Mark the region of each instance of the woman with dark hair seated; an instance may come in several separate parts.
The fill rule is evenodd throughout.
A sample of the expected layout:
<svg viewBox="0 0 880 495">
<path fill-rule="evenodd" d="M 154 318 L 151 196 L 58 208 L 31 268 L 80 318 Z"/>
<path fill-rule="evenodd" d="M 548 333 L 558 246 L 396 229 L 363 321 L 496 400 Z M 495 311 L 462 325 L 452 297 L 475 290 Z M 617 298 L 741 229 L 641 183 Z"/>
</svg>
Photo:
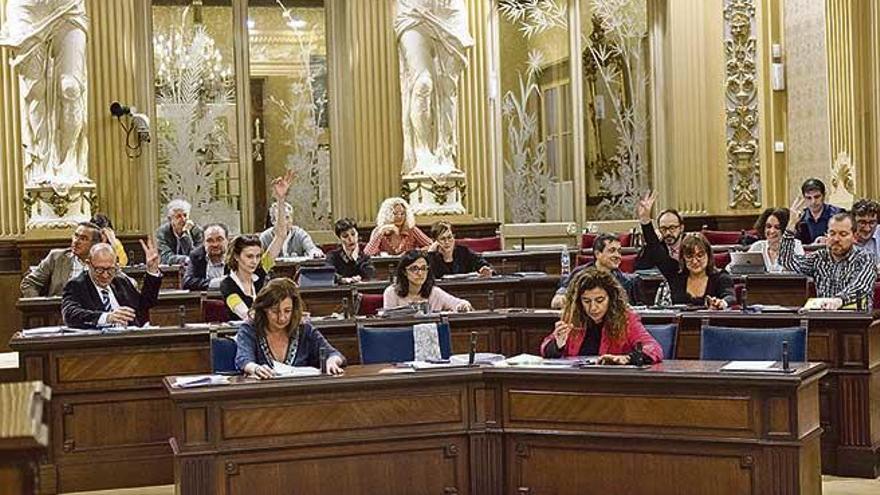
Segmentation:
<svg viewBox="0 0 880 495">
<path fill-rule="evenodd" d="M 782 208 L 767 208 L 761 214 L 754 227 L 760 239 L 750 245 L 749 252 L 759 252 L 763 254 L 766 270 L 771 273 L 778 273 L 784 271 L 784 267 L 779 262 L 779 250 L 783 233 L 789 222 L 789 210 Z M 795 239 L 794 249 L 796 255 L 804 255 L 804 250 L 800 240 Z"/>
<path fill-rule="evenodd" d="M 253 303 L 253 319 L 242 324 L 236 335 L 237 350 L 235 360 L 236 367 L 247 375 L 261 379 L 270 378 L 274 375 L 273 365 L 275 361 L 291 366 L 308 366 L 321 369 L 320 358 L 325 355 L 326 370 L 331 375 L 343 374 L 344 356 L 331 345 L 318 330 L 314 329 L 308 321 L 303 319 L 303 303 L 295 283 L 289 279 L 283 278 L 270 281 L 259 293 Z"/>
<path fill-rule="evenodd" d="M 681 253 L 678 261 L 674 260 L 663 252 L 656 237 L 647 240 L 646 251 L 652 258 L 668 283 L 672 304 L 683 304 L 699 306 L 722 310 L 734 304 L 735 296 L 732 279 L 727 272 L 716 268 L 712 254 L 711 246 L 702 234 L 691 233 L 686 235 L 681 243 Z"/>
<path fill-rule="evenodd" d="M 440 279 L 447 274 L 458 274 L 477 273 L 480 278 L 491 277 L 492 269 L 488 262 L 480 255 L 472 251 L 469 247 L 456 244 L 452 226 L 449 222 L 439 221 L 431 227 L 431 235 L 435 242 L 428 249 L 428 258 L 432 273 L 435 279 Z"/>
<path fill-rule="evenodd" d="M 663 361 L 663 349 L 643 326 L 638 315 L 629 307 L 623 288 L 611 273 L 592 267 L 579 272 L 569 284 L 561 319 L 557 321 L 553 332 L 544 339 L 540 349 L 542 357 L 550 358 L 581 356 L 599 356 L 599 364 L 651 364 Z M 640 342 L 641 350 L 637 346 Z"/>
<path fill-rule="evenodd" d="M 435 280 L 431 272 L 426 254 L 421 251 L 413 250 L 405 253 L 398 264 L 395 275 L 395 283 L 386 288 L 383 295 L 383 308 L 388 309 L 408 304 L 419 303 L 427 301 L 431 311 L 456 311 L 465 312 L 473 309 L 470 303 L 466 300 L 455 297 L 435 286 Z"/>
<path fill-rule="evenodd" d="M 349 284 L 371 279 L 375 276 L 375 269 L 369 256 L 362 251 L 359 246 L 359 236 L 355 220 L 348 218 L 343 218 L 336 221 L 334 227 L 335 233 L 340 242 L 340 247 L 327 253 L 326 264 L 335 267 L 337 280 L 343 284 Z"/>
</svg>

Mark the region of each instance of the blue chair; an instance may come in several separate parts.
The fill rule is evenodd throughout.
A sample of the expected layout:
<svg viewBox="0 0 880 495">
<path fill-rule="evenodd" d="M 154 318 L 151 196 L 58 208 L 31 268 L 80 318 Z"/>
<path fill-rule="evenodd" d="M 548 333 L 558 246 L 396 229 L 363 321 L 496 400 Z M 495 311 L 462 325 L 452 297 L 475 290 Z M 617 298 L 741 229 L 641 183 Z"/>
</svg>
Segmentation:
<svg viewBox="0 0 880 495">
<path fill-rule="evenodd" d="M 212 368 L 214 374 L 238 374 L 239 372 L 235 364 L 235 360 L 237 349 L 237 345 L 234 339 L 222 336 L 217 336 L 212 334 L 210 340 L 210 345 Z"/>
<path fill-rule="evenodd" d="M 663 351 L 663 355 L 664 359 L 674 359 L 677 339 L 678 325 L 673 323 L 674 324 L 656 325 L 645 325 L 646 329 L 658 343 L 661 347 Z"/>
<path fill-rule="evenodd" d="M 805 362 L 807 355 L 807 331 L 805 327 L 761 328 L 723 327 L 704 325 L 701 330 L 701 347 L 700 358 L 704 360 L 731 360 L 782 361 L 782 341 L 788 341 L 789 359 L 793 362 Z"/>
<path fill-rule="evenodd" d="M 391 327 L 366 327 L 359 324 L 357 330 L 361 364 L 388 363 L 410 361 L 414 360 L 414 345 L 413 326 Z M 448 321 L 437 323 L 438 337 L 441 357 L 445 359 L 451 355 L 451 335 Z"/>
</svg>

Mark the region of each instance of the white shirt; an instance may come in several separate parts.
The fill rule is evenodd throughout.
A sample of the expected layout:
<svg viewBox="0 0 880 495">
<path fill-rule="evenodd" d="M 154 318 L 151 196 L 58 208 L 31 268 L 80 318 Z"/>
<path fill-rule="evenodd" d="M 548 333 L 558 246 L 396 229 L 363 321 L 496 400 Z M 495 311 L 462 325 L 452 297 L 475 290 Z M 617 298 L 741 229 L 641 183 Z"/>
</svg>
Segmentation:
<svg viewBox="0 0 880 495">
<path fill-rule="evenodd" d="M 120 307 L 118 302 L 112 289 L 112 286 L 108 285 L 105 289 L 99 287 L 92 281 L 95 290 L 98 296 L 99 300 L 103 301 L 102 291 L 105 290 L 109 293 L 109 299 L 111 308 L 111 312 L 116 310 Z M 108 326 L 107 320 L 110 314 L 110 312 L 103 312 L 98 321 L 98 326 Z"/>
<path fill-rule="evenodd" d="M 758 240 L 749 247 L 749 252 L 761 252 L 763 255 L 765 266 L 768 273 L 780 273 L 786 270 L 784 268 L 779 262 L 779 257 L 777 252 L 777 258 L 775 262 L 771 260 L 768 251 L 769 244 L 767 240 Z M 804 250 L 800 240 L 795 239 L 794 252 L 798 255 L 804 255 Z"/>
<path fill-rule="evenodd" d="M 72 266 L 69 281 L 76 277 L 80 275 L 86 268 L 84 264 L 72 251 L 69 255 L 71 258 Z"/>
</svg>

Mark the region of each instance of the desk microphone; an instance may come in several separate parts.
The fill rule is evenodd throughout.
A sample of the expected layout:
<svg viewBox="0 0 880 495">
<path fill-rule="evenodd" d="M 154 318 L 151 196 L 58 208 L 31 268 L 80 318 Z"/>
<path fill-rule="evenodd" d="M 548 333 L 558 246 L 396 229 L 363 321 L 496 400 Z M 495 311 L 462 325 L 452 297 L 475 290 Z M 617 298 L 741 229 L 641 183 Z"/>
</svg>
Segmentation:
<svg viewBox="0 0 880 495">
<path fill-rule="evenodd" d="M 490 312 L 494 312 L 495 308 L 494 294 L 494 290 L 489 289 L 487 293 L 487 308 Z"/>
<path fill-rule="evenodd" d="M 186 326 L 186 306 L 184 305 L 179 305 L 178 308 L 178 323 L 180 328 L 185 328 Z"/>
<path fill-rule="evenodd" d="M 790 366 L 789 365 L 789 346 L 788 341 L 782 341 L 782 370 L 789 370 Z"/>
<path fill-rule="evenodd" d="M 748 291 L 747 286 L 743 286 L 741 292 L 741 306 L 742 312 L 747 312 L 748 308 Z"/>
<path fill-rule="evenodd" d="M 468 366 L 474 366 L 475 362 L 475 358 L 477 341 L 477 332 L 472 331 L 470 335 L 470 343 L 468 361 Z"/>
<path fill-rule="evenodd" d="M 643 345 L 640 341 L 635 343 L 635 352 L 633 353 L 632 362 L 631 364 L 635 366 L 642 366 L 645 364 L 644 362 Z"/>
</svg>

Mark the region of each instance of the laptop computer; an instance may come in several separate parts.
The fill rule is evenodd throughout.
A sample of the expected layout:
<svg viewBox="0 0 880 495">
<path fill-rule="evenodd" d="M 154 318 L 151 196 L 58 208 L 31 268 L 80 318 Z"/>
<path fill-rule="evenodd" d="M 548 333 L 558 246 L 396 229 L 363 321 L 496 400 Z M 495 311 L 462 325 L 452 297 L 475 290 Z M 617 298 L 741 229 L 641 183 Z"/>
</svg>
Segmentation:
<svg viewBox="0 0 880 495">
<path fill-rule="evenodd" d="M 329 287 L 335 285 L 335 268 L 327 266 L 313 267 L 299 266 L 299 283 L 300 287 Z"/>
<path fill-rule="evenodd" d="M 729 267 L 730 274 L 753 274 L 766 273 L 766 268 L 763 253 L 759 252 L 730 252 L 731 260 Z"/>
</svg>

